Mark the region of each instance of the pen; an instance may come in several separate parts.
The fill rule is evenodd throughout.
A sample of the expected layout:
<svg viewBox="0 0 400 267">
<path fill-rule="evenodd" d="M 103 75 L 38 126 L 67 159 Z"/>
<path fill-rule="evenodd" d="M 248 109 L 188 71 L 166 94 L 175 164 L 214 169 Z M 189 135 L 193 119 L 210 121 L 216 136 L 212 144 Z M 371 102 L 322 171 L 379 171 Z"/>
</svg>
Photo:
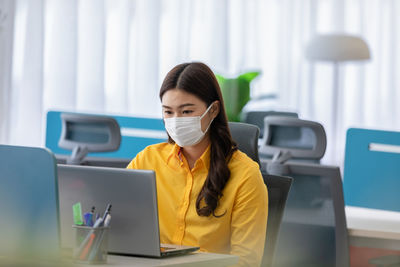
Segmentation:
<svg viewBox="0 0 400 267">
<path fill-rule="evenodd" d="M 86 258 L 91 245 L 92 245 L 93 241 L 95 237 L 95 235 L 93 232 L 90 236 L 89 242 L 87 244 L 84 248 L 81 255 L 80 256 L 80 260 L 85 260 Z"/>
<path fill-rule="evenodd" d="M 99 251 L 102 241 L 104 237 L 104 231 L 106 231 L 106 229 L 102 229 L 101 233 L 98 236 L 89 255 L 88 259 L 89 261 L 93 261 L 96 257 L 103 257 L 101 256 L 103 255 L 98 253 L 102 251 Z M 108 227 L 110 223 L 111 218 L 111 214 L 107 214 L 104 224 L 105 227 Z"/>
</svg>

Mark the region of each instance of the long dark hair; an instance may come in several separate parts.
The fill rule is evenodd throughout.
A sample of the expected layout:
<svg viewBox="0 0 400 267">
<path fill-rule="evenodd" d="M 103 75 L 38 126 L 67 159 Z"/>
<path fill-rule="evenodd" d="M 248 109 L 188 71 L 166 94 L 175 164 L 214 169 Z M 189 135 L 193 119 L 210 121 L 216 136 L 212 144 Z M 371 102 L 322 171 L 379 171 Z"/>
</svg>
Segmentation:
<svg viewBox="0 0 400 267">
<path fill-rule="evenodd" d="M 191 63 L 185 63 L 175 66 L 166 76 L 161 87 L 159 96 L 161 100 L 166 91 L 173 89 L 179 89 L 194 95 L 204 101 L 208 106 L 216 100 L 220 101 L 220 112 L 209 127 L 211 145 L 210 152 L 210 162 L 209 173 L 197 198 L 196 203 L 196 209 L 199 216 L 208 216 L 211 214 L 216 217 L 223 216 L 215 214 L 215 210 L 222 196 L 222 192 L 230 176 L 230 171 L 228 167 L 228 163 L 234 151 L 238 148 L 232 138 L 229 130 L 227 117 L 224 108 L 223 100 L 220 88 L 215 76 L 209 67 L 202 63 L 195 62 Z M 204 200 L 205 206 L 201 206 L 201 200 Z M 174 144 L 174 142 L 169 136 L 169 142 Z"/>
</svg>

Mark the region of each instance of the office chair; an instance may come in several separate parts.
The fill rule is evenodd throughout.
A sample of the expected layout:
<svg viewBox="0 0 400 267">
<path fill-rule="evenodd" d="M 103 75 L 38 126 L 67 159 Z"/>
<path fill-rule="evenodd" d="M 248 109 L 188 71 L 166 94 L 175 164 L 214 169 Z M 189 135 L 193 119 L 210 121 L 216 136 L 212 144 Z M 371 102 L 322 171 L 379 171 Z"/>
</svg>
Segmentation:
<svg viewBox="0 0 400 267">
<path fill-rule="evenodd" d="M 301 120 L 297 118 L 271 116 L 265 118 L 265 133 L 260 150 L 272 158 L 262 158 L 262 167 L 268 174 L 289 176 L 293 178 L 293 181 L 281 225 L 281 231 L 275 251 L 274 266 L 317 266 L 344 267 L 349 266 L 349 255 L 347 229 L 345 214 L 342 181 L 339 167 L 320 165 L 318 160 L 323 157 L 326 147 L 326 134 L 321 124 L 314 122 Z"/>
<path fill-rule="evenodd" d="M 274 266 L 288 267 L 291 266 L 314 266 L 337 267 L 349 267 L 349 250 L 346 217 L 345 217 L 342 181 L 339 167 L 335 166 L 329 166 L 312 163 L 296 162 L 281 162 L 282 168 L 273 168 L 274 172 L 268 174 L 289 176 L 293 178 L 290 194 L 287 201 L 281 224 L 281 229 L 275 251 L 274 262 Z"/>
<path fill-rule="evenodd" d="M 269 200 L 268 204 L 269 212 L 267 226 L 267 233 L 262 264 L 261 266 L 272 266 L 273 257 L 277 238 L 282 217 L 286 201 L 290 188 L 293 179 L 289 177 L 269 175 L 263 172 L 263 178 L 268 190 L 268 194 Z M 259 164 L 260 164 L 258 156 L 258 143 L 259 129 L 257 126 L 245 123 L 229 122 L 229 126 L 232 137 L 238 145 L 239 150 L 247 154 L 251 158 Z"/>
<path fill-rule="evenodd" d="M 266 267 L 272 266 L 275 248 L 279 232 L 281 222 L 284 212 L 286 202 L 293 179 L 289 177 L 281 176 L 269 175 L 265 173 L 262 173 L 263 178 L 266 185 L 268 189 L 268 214 L 267 231 L 265 244 L 264 253 L 261 266 Z"/>
<path fill-rule="evenodd" d="M 62 127 L 62 132 L 58 144 L 60 148 L 72 150 L 72 155 L 65 160 L 60 159 L 57 163 L 64 163 L 77 165 L 83 164 L 85 156 L 90 152 L 99 152 L 114 151 L 119 148 L 121 140 L 121 134 L 119 125 L 115 119 L 108 116 L 90 115 L 75 113 L 61 113 Z"/>
<path fill-rule="evenodd" d="M 231 134 L 233 139 L 238 145 L 238 149 L 243 152 L 247 154 L 247 155 L 261 166 L 258 154 L 258 145 L 259 129 L 257 126 L 245 123 L 235 122 L 228 122 Z"/>
<path fill-rule="evenodd" d="M 292 160 L 318 163 L 323 156 L 326 150 L 326 146 L 327 142 L 325 130 L 321 124 L 317 122 L 299 119 L 294 117 L 274 116 L 269 116 L 264 118 L 264 136 L 261 142 L 259 149 L 260 158 L 262 162 L 262 167 L 265 168 L 265 160 L 273 159 L 273 161 L 283 161 Z"/>
<path fill-rule="evenodd" d="M 263 138 L 264 132 L 264 118 L 268 116 L 284 116 L 298 118 L 298 114 L 294 112 L 274 111 L 243 111 L 242 113 L 241 120 L 242 122 L 255 125 L 259 127 L 260 129 L 260 134 L 259 138 Z"/>
</svg>

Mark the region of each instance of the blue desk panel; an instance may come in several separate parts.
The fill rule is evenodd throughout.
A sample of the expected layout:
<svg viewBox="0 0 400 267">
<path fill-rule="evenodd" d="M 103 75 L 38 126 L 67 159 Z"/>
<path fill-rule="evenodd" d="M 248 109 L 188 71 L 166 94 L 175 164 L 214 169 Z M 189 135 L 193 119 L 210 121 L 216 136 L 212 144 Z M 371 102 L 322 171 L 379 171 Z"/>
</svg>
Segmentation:
<svg viewBox="0 0 400 267">
<path fill-rule="evenodd" d="M 127 116 L 118 116 L 108 115 L 111 117 L 115 118 L 120 126 L 121 130 L 121 142 L 120 147 L 117 151 L 98 153 L 89 153 L 88 157 L 116 158 L 127 159 L 131 159 L 139 152 L 149 145 L 166 141 L 167 136 L 165 132 L 165 128 L 162 119 L 156 118 L 131 117 Z M 54 154 L 70 155 L 71 151 L 63 149 L 58 146 L 58 142 L 62 131 L 62 124 L 60 115 L 64 112 L 56 111 L 50 111 L 47 113 L 46 130 L 46 147 L 50 149 Z M 66 112 L 70 114 L 74 112 Z"/>
<path fill-rule="evenodd" d="M 400 132 L 350 128 L 347 132 L 344 171 L 344 195 L 346 205 L 385 210 L 400 211 Z"/>
</svg>

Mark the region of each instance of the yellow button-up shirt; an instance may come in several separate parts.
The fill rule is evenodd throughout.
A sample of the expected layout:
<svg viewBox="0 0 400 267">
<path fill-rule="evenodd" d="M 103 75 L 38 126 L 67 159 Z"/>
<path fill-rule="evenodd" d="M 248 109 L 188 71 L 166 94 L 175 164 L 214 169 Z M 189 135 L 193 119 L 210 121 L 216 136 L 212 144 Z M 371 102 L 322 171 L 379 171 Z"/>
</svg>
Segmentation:
<svg viewBox="0 0 400 267">
<path fill-rule="evenodd" d="M 223 194 L 215 211 L 216 215 L 225 215 L 217 218 L 211 215 L 207 217 L 199 216 L 196 211 L 196 200 L 207 176 L 210 163 L 210 146 L 195 163 L 194 167 L 190 169 L 186 159 L 176 144 L 161 143 L 149 146 L 139 153 L 126 168 L 155 170 L 156 176 L 160 234 L 161 243 L 166 243 L 182 245 L 199 246 L 201 251 L 239 255 L 239 266 L 256 266 L 260 264 L 262 258 L 266 233 L 266 228 L 268 209 L 268 193 L 257 163 L 252 160 L 245 154 L 239 151 L 234 152 L 228 164 L 231 174 L 222 192 Z"/>
</svg>

